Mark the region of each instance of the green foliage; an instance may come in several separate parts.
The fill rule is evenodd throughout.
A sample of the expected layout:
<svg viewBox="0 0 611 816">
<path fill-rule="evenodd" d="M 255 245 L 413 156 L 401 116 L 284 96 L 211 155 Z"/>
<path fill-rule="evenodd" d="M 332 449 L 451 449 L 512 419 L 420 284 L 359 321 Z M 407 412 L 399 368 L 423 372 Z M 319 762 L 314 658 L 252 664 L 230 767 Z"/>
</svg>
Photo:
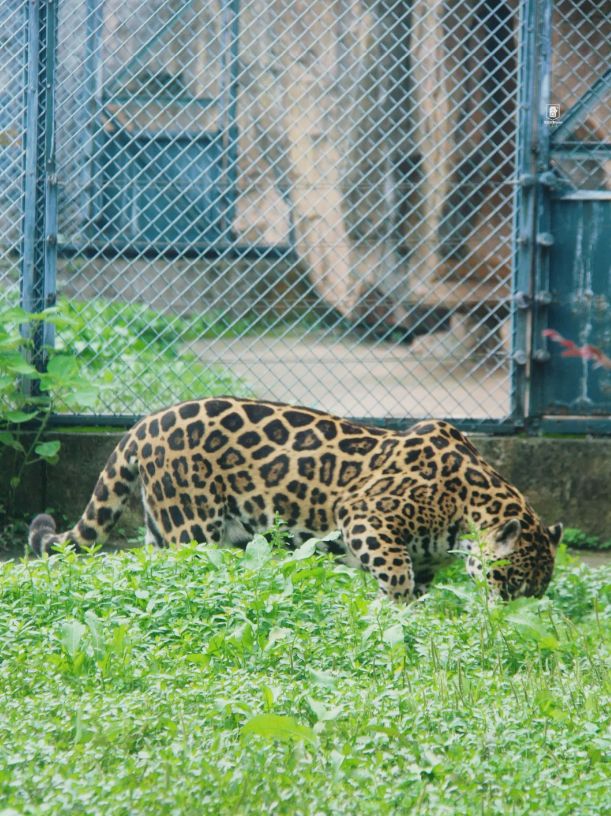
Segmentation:
<svg viewBox="0 0 611 816">
<path fill-rule="evenodd" d="M 68 301 L 63 304 L 71 323 L 58 332 L 57 346 L 86 363 L 87 370 L 96 375 L 101 387 L 94 409 L 102 414 L 109 412 L 143 414 L 168 404 L 188 398 L 232 393 L 247 396 L 250 392 L 246 385 L 222 365 L 203 365 L 196 354 L 189 350 L 190 342 L 201 337 L 224 333 L 224 324 L 169 316 L 157 313 L 143 305 L 95 300 L 85 303 Z"/>
<path fill-rule="evenodd" d="M 374 581 L 304 547 L 293 554 L 277 550 L 258 536 L 244 552 L 193 545 L 165 552 L 145 549 L 78 557 L 67 547 L 51 558 L 0 565 L 0 812 L 38 814 L 156 814 L 273 814 L 528 813 L 563 815 L 608 813 L 608 781 L 604 764 L 609 752 L 609 566 L 593 571 L 560 553 L 558 570 L 547 597 L 489 607 L 481 589 L 467 580 L 462 563 L 454 563 L 428 595 L 406 608 L 376 598 Z"/>
<path fill-rule="evenodd" d="M 566 545 L 572 549 L 603 550 L 611 550 L 611 539 L 603 540 L 596 536 L 587 534 L 577 528 L 566 528 L 563 533 L 563 540 Z"/>
<path fill-rule="evenodd" d="M 60 441 L 43 439 L 51 413 L 59 403 L 75 411 L 91 406 L 95 399 L 95 389 L 83 375 L 82 368 L 74 356 L 50 351 L 45 372 L 41 373 L 27 360 L 27 352 L 32 346 L 31 338 L 22 334 L 21 326 L 34 327 L 43 320 L 59 329 L 67 329 L 71 324 L 71 319 L 61 308 L 48 309 L 38 314 L 31 314 L 16 306 L 0 309 L 0 447 L 7 447 L 15 451 L 15 467 L 9 483 L 10 492 L 6 509 L 10 513 L 13 493 L 20 483 L 25 467 L 42 460 L 52 464 L 58 460 Z M 35 423 L 35 430 L 29 443 L 24 444 L 18 430 L 27 423 Z"/>
<path fill-rule="evenodd" d="M 52 464 L 59 460 L 60 442 L 44 438 L 51 414 L 58 412 L 87 412 L 143 414 L 169 403 L 192 397 L 230 393 L 249 394 L 249 388 L 225 368 L 217 365 L 204 366 L 188 348 L 188 343 L 197 337 L 227 331 L 226 324 L 166 317 L 153 312 L 144 306 L 95 301 L 85 304 L 63 301 L 57 307 L 32 315 L 9 303 L 0 310 L 0 446 L 15 451 L 6 506 L 0 505 L 0 513 L 10 517 L 13 513 L 14 492 L 21 481 L 26 467 L 42 460 Z M 22 333 L 21 326 L 37 326 L 43 321 L 56 327 L 56 349 L 47 350 L 48 362 L 44 373 L 39 373 L 26 357 L 33 341 Z M 19 429 L 27 423 L 36 430 L 26 448 Z"/>
<path fill-rule="evenodd" d="M 75 322 L 81 345 L 81 350 L 94 356 L 104 353 L 109 359 L 129 347 L 142 351 L 158 344 L 165 346 L 176 345 L 203 338 L 233 338 L 243 336 L 254 329 L 251 320 L 229 321 L 220 310 L 208 310 L 204 316 L 183 317 L 155 312 L 144 304 L 95 299 L 87 302 L 66 301 L 67 310 Z M 118 332 L 109 332 L 108 327 L 116 327 Z M 127 343 L 121 336 L 128 338 Z"/>
</svg>

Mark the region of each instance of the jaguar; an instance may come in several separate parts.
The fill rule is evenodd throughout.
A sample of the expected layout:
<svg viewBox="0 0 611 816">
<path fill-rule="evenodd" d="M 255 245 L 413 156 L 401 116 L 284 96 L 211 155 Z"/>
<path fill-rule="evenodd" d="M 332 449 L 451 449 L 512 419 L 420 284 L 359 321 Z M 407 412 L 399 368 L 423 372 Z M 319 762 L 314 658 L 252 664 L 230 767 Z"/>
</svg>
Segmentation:
<svg viewBox="0 0 611 816">
<path fill-rule="evenodd" d="M 341 557 L 348 563 L 372 573 L 384 595 L 406 603 L 426 592 L 435 572 L 454 552 L 463 550 L 468 573 L 476 579 L 487 581 L 492 594 L 503 599 L 544 594 L 552 575 L 556 549 L 562 535 L 561 523 L 546 528 L 520 491 L 496 472 L 461 432 L 445 421 L 424 420 L 403 431 L 372 427 L 315 410 L 267 401 L 221 397 L 187 401 L 142 418 L 126 433 L 110 455 L 81 518 L 72 529 L 58 534 L 53 517 L 44 513 L 33 518 L 28 538 L 33 551 L 39 555 L 67 541 L 79 550 L 104 541 L 140 484 L 146 543 L 162 547 L 189 542 L 243 545 L 257 532 L 269 530 L 278 513 L 286 523 L 295 547 L 312 537 L 323 539 L 339 529 Z M 475 528 L 481 531 L 477 545 L 469 533 Z"/>
</svg>

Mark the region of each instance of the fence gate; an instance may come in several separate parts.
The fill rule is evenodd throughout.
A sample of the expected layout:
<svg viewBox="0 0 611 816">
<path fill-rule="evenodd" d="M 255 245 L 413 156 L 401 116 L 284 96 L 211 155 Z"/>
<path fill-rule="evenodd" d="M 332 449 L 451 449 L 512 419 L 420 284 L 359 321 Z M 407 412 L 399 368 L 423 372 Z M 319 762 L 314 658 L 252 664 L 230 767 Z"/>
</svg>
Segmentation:
<svg viewBox="0 0 611 816">
<path fill-rule="evenodd" d="M 59 301 L 71 322 L 55 336 L 50 326 L 36 336 L 36 364 L 44 366 L 48 346 L 75 351 L 100 389 L 90 420 L 121 424 L 165 404 L 192 396 L 226 393 L 290 401 L 401 428 L 423 416 L 447 417 L 466 427 L 498 431 L 569 414 L 601 428 L 610 400 L 608 237 L 609 233 L 608 78 L 609 25 L 602 2 L 461 0 L 0 0 L 0 311 L 20 301 L 33 312 Z M 82 422 L 82 416 L 63 412 L 57 422 Z"/>
<path fill-rule="evenodd" d="M 521 203 L 521 234 L 518 238 L 518 267 L 532 288 L 518 288 L 517 305 L 529 313 L 532 346 L 529 409 L 531 421 L 542 419 L 549 430 L 611 430 L 611 146 L 609 138 L 611 127 L 611 20 L 608 3 L 559 2 L 534 4 L 524 22 L 524 100 L 532 93 L 534 102 L 524 105 L 520 163 Z"/>
</svg>

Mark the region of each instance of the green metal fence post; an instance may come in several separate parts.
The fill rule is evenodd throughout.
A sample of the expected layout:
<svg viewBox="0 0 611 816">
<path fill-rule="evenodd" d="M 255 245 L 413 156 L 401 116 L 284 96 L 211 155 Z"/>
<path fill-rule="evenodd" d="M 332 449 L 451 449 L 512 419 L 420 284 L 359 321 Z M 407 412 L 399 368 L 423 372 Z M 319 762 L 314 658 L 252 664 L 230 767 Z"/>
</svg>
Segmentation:
<svg viewBox="0 0 611 816">
<path fill-rule="evenodd" d="M 40 299 L 40 288 L 37 280 L 41 265 L 36 263 L 37 235 L 37 219 L 39 136 L 39 41 L 40 37 L 39 4 L 36 0 L 29 0 L 27 8 L 28 17 L 27 34 L 27 78 L 24 122 L 23 127 L 25 138 L 24 205 L 21 286 L 21 301 L 24 308 L 32 312 Z"/>
<path fill-rule="evenodd" d="M 517 179 L 514 210 L 514 253 L 512 343 L 512 413 L 516 419 L 524 420 L 527 410 L 527 395 L 530 370 L 530 322 L 536 249 L 533 239 L 536 213 L 537 173 L 537 121 L 536 98 L 537 80 L 536 59 L 538 43 L 538 17 L 536 0 L 521 0 L 519 10 L 518 113 L 516 154 L 516 175 Z"/>
<path fill-rule="evenodd" d="M 552 12 L 553 0 L 542 0 L 537 3 L 537 48 L 534 56 L 536 63 L 535 98 L 532 105 L 532 115 L 536 118 L 535 141 L 536 187 L 536 219 L 533 225 L 534 254 L 533 284 L 530 352 L 531 360 L 528 413 L 531 423 L 539 419 L 543 410 L 542 387 L 543 369 L 549 357 L 542 335 L 542 330 L 547 327 L 547 312 L 551 298 L 550 285 L 549 257 L 554 238 L 551 226 L 549 187 L 545 183 L 545 174 L 549 167 L 549 129 L 545 127 L 546 110 L 550 100 L 551 65 L 552 51 Z"/>
<path fill-rule="evenodd" d="M 28 20 L 27 79 L 24 131 L 25 135 L 25 166 L 21 296 L 22 307 L 31 312 L 38 312 L 55 303 L 57 228 L 57 180 L 55 164 L 55 68 L 57 37 L 57 0 L 29 0 L 27 8 Z M 32 361 L 41 371 L 45 363 L 44 346 L 53 342 L 51 327 L 38 326 L 28 332 L 34 343 Z"/>
</svg>

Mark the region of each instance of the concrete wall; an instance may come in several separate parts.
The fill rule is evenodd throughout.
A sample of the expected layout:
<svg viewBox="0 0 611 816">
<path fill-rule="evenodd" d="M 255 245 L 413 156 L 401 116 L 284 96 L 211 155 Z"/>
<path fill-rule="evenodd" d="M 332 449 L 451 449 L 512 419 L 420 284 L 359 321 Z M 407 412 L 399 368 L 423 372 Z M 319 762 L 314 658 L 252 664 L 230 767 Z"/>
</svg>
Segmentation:
<svg viewBox="0 0 611 816">
<path fill-rule="evenodd" d="M 561 520 L 566 526 L 582 528 L 585 532 L 605 538 L 611 538 L 611 438 L 580 438 L 494 437 L 474 436 L 473 440 L 487 460 L 528 496 L 537 511 L 548 525 Z M 71 521 L 76 520 L 84 508 L 107 457 L 121 437 L 121 433 L 83 432 L 64 432 L 52 434 L 63 442 L 60 463 L 52 467 L 39 465 L 30 469 L 22 485 L 18 498 L 18 508 L 29 516 L 48 508 L 66 515 Z M 9 480 L 12 474 L 11 455 L 5 451 L 0 457 L 0 499 L 7 494 Z M 135 502 L 135 513 L 130 514 L 123 527 L 136 527 L 141 523 Z"/>
</svg>

